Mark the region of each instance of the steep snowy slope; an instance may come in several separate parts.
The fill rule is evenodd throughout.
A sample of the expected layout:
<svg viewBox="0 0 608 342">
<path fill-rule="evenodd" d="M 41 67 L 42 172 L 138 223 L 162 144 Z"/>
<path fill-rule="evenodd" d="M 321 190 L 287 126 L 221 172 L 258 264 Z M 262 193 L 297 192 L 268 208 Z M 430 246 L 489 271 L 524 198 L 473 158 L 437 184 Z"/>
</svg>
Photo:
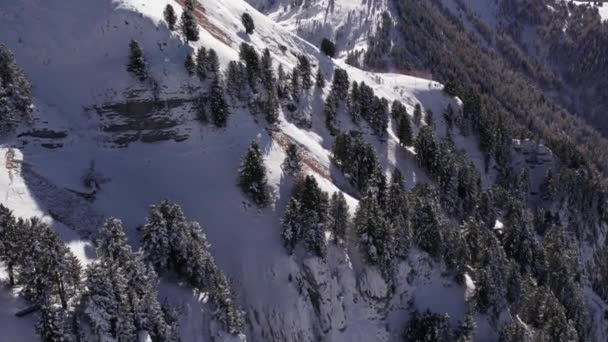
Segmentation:
<svg viewBox="0 0 608 342">
<path fill-rule="evenodd" d="M 272 1 L 266 0 L 246 0 L 261 12 L 265 13 L 283 27 L 318 47 L 323 38 L 328 38 L 335 42 L 340 54 L 359 49 L 365 49 L 367 45 L 367 37 L 375 31 L 383 13 L 389 9 L 389 3 L 385 0 L 371 0 L 367 1 L 359 0 L 352 1 L 344 0 L 312 0 L 304 1 L 299 5 L 295 5 L 295 1 L 287 0 Z"/>
<path fill-rule="evenodd" d="M 291 33 L 291 24 L 278 25 L 242 1 L 209 0 L 202 3 L 201 40 L 189 45 L 162 23 L 162 10 L 169 1 L 115 0 L 42 2 L 35 0 L 4 0 L 0 6 L 0 34 L 34 84 L 36 110 L 34 126 L 22 126 L 17 134 L 3 141 L 0 176 L 1 202 L 21 216 L 45 216 L 85 261 L 94 257 L 90 241 L 105 216 L 121 217 L 135 247 L 139 240 L 136 228 L 142 224 L 149 205 L 167 197 L 181 204 L 189 218 L 199 221 L 207 233 L 219 265 L 233 280 L 239 303 L 246 311 L 249 327 L 247 334 L 251 341 L 310 341 L 321 335 L 328 341 L 397 341 L 407 317 L 408 302 L 419 308 L 449 313 L 454 327 L 466 312 L 465 289 L 440 274 L 440 268 L 422 254 L 414 257 L 417 276 L 409 280 L 412 265 L 401 265 L 401 279 L 393 297 L 376 270 L 362 266 L 356 246 L 349 246 L 349 255 L 334 247 L 325 263 L 313 257 L 302 260 L 286 255 L 280 236 L 280 222 L 294 179 L 281 171 L 286 140 L 299 143 L 307 153 L 305 172 L 315 176 L 325 191 L 344 191 L 352 211 L 359 196 L 330 161 L 331 138 L 323 124 L 321 94 L 311 95 L 303 109 L 312 113 L 312 129 L 301 129 L 281 113 L 278 129 L 271 129 L 243 108 L 232 108 L 227 128 L 221 130 L 199 124 L 192 110 L 198 80 L 188 77 L 182 65 L 187 54 L 200 46 L 217 50 L 222 67 L 237 59 L 240 42 L 249 42 L 259 51 L 268 46 L 275 61 L 292 70 L 299 54 L 306 54 L 329 80 L 336 66 L 347 70 L 351 79 L 368 83 L 379 96 L 404 101 L 410 114 L 417 103 L 440 114 L 452 100 L 444 95 L 438 83 L 401 75 L 368 73 L 328 59 L 313 45 Z M 260 211 L 247 200 L 236 185 L 241 157 L 252 140 L 258 141 L 263 150 L 275 199 L 271 207 Z M 320 30 L 358 45 L 372 26 L 383 3 L 357 4 L 336 0 L 334 10 Z M 199 302 L 189 290 L 167 280 L 160 294 L 181 308 L 183 341 L 207 341 L 213 332 L 206 306 Z M 368 133 L 365 138 L 374 145 L 386 173 L 398 166 L 404 173 L 408 187 L 428 178 L 416 165 L 413 151 L 401 148 L 391 127 L 385 143 Z M 138 39 L 148 61 L 152 77 L 159 83 L 155 91 L 151 85 L 139 83 L 126 72 L 129 40 Z M 91 165 L 104 181 L 93 202 L 84 200 L 74 192 L 87 193 L 80 179 Z M 481 169 L 482 158 L 471 138 L 453 137 Z M 241 30 L 240 15 L 249 11 L 256 24 L 255 34 L 249 37 Z M 307 294 L 302 294 L 302 282 L 306 288 L 319 289 L 322 306 L 316 309 Z M 307 32 L 315 33 L 320 14 L 307 21 Z M 167 103 L 159 109 L 151 105 L 155 95 Z M 31 331 L 14 340 L 30 341 Z M 13 317 L 2 311 L 0 318 L 4 323 Z M 445 132 L 441 119 L 437 121 L 437 132 Z M 492 328 L 487 327 L 479 333 L 493 336 Z M 347 13 L 348 23 L 334 22 Z M 170 1 L 180 14 L 181 4 Z M 319 14 L 327 4 L 322 3 L 315 11 Z M 272 17 L 277 20 L 283 17 L 277 12 Z M 2 296 L 10 296 L 3 288 Z"/>
</svg>

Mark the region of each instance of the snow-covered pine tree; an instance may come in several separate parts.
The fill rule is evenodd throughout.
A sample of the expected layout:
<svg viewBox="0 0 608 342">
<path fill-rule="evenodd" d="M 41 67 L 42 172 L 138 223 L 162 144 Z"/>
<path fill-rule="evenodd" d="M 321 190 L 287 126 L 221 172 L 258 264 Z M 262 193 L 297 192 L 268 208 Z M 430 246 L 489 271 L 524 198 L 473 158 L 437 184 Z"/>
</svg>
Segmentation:
<svg viewBox="0 0 608 342">
<path fill-rule="evenodd" d="M 322 52 L 326 55 L 331 58 L 335 58 L 336 49 L 335 45 L 333 42 L 326 38 L 324 38 L 321 43 L 320 48 Z"/>
<path fill-rule="evenodd" d="M 184 63 L 184 66 L 189 76 L 195 75 L 194 74 L 196 70 L 196 64 L 192 56 L 192 53 L 189 53 L 186 57 L 186 59 Z"/>
<path fill-rule="evenodd" d="M 229 113 L 228 105 L 225 99 L 224 92 L 224 87 L 222 86 L 221 75 L 219 74 L 214 74 L 211 84 L 210 88 L 209 97 L 209 107 L 214 123 L 216 127 L 225 127 L 227 124 Z"/>
<path fill-rule="evenodd" d="M 260 97 L 260 110 L 265 113 L 265 117 L 268 123 L 273 124 L 277 122 L 279 114 L 279 101 L 277 91 L 277 82 L 274 73 L 270 51 L 265 48 L 260 63 L 260 79 L 263 90 Z"/>
<path fill-rule="evenodd" d="M 361 117 L 360 96 L 359 88 L 359 84 L 355 81 L 353 81 L 350 92 L 349 93 L 347 102 L 347 106 L 351 115 L 351 120 L 355 125 L 359 125 Z"/>
<path fill-rule="evenodd" d="M 378 202 L 376 190 L 373 188 L 369 188 L 360 202 L 355 214 L 354 223 L 365 257 L 370 264 L 378 266 L 384 276 L 388 278 L 390 276 L 394 262 L 395 237 L 391 226 L 387 220 L 386 216 Z"/>
<path fill-rule="evenodd" d="M 8 274 L 10 287 L 15 285 L 15 270 L 20 260 L 20 254 L 23 249 L 24 237 L 21 230 L 22 225 L 18 225 L 16 220 L 11 210 L 0 203 L 0 260 L 5 266 Z"/>
<path fill-rule="evenodd" d="M 339 132 L 337 125 L 337 113 L 338 101 L 336 97 L 334 92 L 332 90 L 328 96 L 325 101 L 324 107 L 324 111 L 325 121 L 326 127 L 330 133 L 330 134 L 334 135 Z"/>
<path fill-rule="evenodd" d="M 332 90 L 335 94 L 338 99 L 346 99 L 348 95 L 349 87 L 349 79 L 347 71 L 343 69 L 337 68 L 334 71 L 334 75 L 332 83 Z"/>
<path fill-rule="evenodd" d="M 253 19 L 249 13 L 246 12 L 242 14 L 241 19 L 244 29 L 245 27 L 245 32 L 249 35 L 253 34 L 253 33 L 255 29 L 255 24 L 253 20 Z"/>
<path fill-rule="evenodd" d="M 413 116 L 415 125 L 418 127 L 420 126 L 422 118 L 422 109 L 419 103 L 418 102 L 415 106 Z"/>
<path fill-rule="evenodd" d="M 299 103 L 300 96 L 301 90 L 301 79 L 299 69 L 296 68 L 291 72 L 290 77 L 290 86 L 289 88 L 292 101 L 296 103 Z"/>
<path fill-rule="evenodd" d="M 394 120 L 399 121 L 400 118 L 408 115 L 406 107 L 399 101 L 398 100 L 394 100 L 391 106 L 391 115 Z"/>
<path fill-rule="evenodd" d="M 20 121 L 30 121 L 33 107 L 32 85 L 25 75 L 22 69 L 17 65 L 14 57 L 10 50 L 5 46 L 0 43 L 0 132 L 5 133 L 12 130 Z"/>
<path fill-rule="evenodd" d="M 317 72 L 315 78 L 315 84 L 317 88 L 323 89 L 325 86 L 325 78 L 320 67 L 317 70 Z"/>
<path fill-rule="evenodd" d="M 76 342 L 76 338 L 72 332 L 70 318 L 68 313 L 65 309 L 59 308 L 49 304 L 50 305 L 43 305 L 40 310 L 38 321 L 36 328 L 37 334 L 39 335 L 42 342 Z"/>
<path fill-rule="evenodd" d="M 243 101 L 247 99 L 247 95 L 248 93 L 244 91 L 245 87 L 243 87 L 244 82 L 246 82 L 246 67 L 240 62 L 234 61 L 230 61 L 225 72 L 226 86 L 226 90 L 228 94 L 231 98 L 235 100 L 239 100 Z"/>
<path fill-rule="evenodd" d="M 296 246 L 300 241 L 302 233 L 302 226 L 300 214 L 301 210 L 299 201 L 293 197 L 289 200 L 282 221 L 282 237 L 284 241 L 285 248 L 286 248 L 289 254 L 292 254 Z"/>
<path fill-rule="evenodd" d="M 219 59 L 217 53 L 214 49 L 209 49 L 206 56 L 206 64 L 205 62 L 206 70 L 206 74 L 210 77 L 212 77 L 216 75 L 219 75 L 220 66 L 219 65 Z"/>
<path fill-rule="evenodd" d="M 242 190 L 259 206 L 266 206 L 270 200 L 270 196 L 267 183 L 266 169 L 262 155 L 259 146 L 256 142 L 252 142 L 247 152 L 243 158 L 239 172 L 239 184 Z"/>
<path fill-rule="evenodd" d="M 241 43 L 240 47 L 239 56 L 240 60 L 243 61 L 246 67 L 246 71 L 247 79 L 249 83 L 251 90 L 256 94 L 258 90 L 257 86 L 260 73 L 260 59 L 258 54 L 254 47 L 246 43 Z"/>
<path fill-rule="evenodd" d="M 208 74 L 208 65 L 207 67 L 208 62 L 207 51 L 205 47 L 201 46 L 197 51 L 196 58 L 196 73 L 200 80 L 203 81 L 207 79 Z"/>
<path fill-rule="evenodd" d="M 129 61 L 127 67 L 127 71 L 131 73 L 135 76 L 141 81 L 144 81 L 147 77 L 147 64 L 144 57 L 143 52 L 139 45 L 137 41 L 131 39 L 129 46 Z"/>
<path fill-rule="evenodd" d="M 101 231 L 101 236 L 97 243 L 98 247 L 97 251 L 98 257 L 109 259 L 123 265 L 132 262 L 133 255 L 133 251 L 128 243 L 126 235 L 122 226 L 122 222 L 116 218 L 110 217 L 105 221 Z"/>
<path fill-rule="evenodd" d="M 328 229 L 333 233 L 334 242 L 339 243 L 345 243 L 347 237 L 347 233 L 349 225 L 349 207 L 342 192 L 334 192 L 331 198 L 329 210 L 329 215 Z"/>
<path fill-rule="evenodd" d="M 294 143 L 290 143 L 287 148 L 286 153 L 286 157 L 283 163 L 283 169 L 286 173 L 291 175 L 295 175 L 301 170 L 302 166 L 302 159 L 300 155 L 298 145 Z"/>
<path fill-rule="evenodd" d="M 177 21 L 177 18 L 174 9 L 171 5 L 172 4 L 167 4 L 164 10 L 163 15 L 168 27 L 171 31 L 175 30 L 175 25 Z"/>
<path fill-rule="evenodd" d="M 440 216 L 440 210 L 438 204 L 436 192 L 427 185 L 416 185 L 411 194 L 410 203 L 412 207 L 411 225 L 413 233 L 413 240 L 419 248 L 428 253 L 434 257 L 439 257 L 442 252 L 443 238 L 441 234 L 441 230 L 442 220 Z"/>
<path fill-rule="evenodd" d="M 299 70 L 299 74 L 302 82 L 302 86 L 304 90 L 308 90 L 313 86 L 312 77 L 312 71 L 311 64 L 309 58 L 305 55 L 300 55 L 298 58 L 298 62 L 297 69 Z"/>
<path fill-rule="evenodd" d="M 187 41 L 199 41 L 199 31 L 196 19 L 193 13 L 194 9 L 189 9 L 187 8 L 182 11 L 180 27 L 183 34 Z"/>
<path fill-rule="evenodd" d="M 386 213 L 388 221 L 392 226 L 396 236 L 395 240 L 395 254 L 403 258 L 407 256 L 411 243 L 412 236 L 409 218 L 410 220 L 409 205 L 404 187 L 402 175 L 399 169 L 395 168 L 391 176 L 391 178 L 387 193 Z"/>
<path fill-rule="evenodd" d="M 169 261 L 171 254 L 171 228 L 170 224 L 164 216 L 163 207 L 170 205 L 164 201 L 158 206 L 152 206 L 149 211 L 146 219 L 146 223 L 141 227 L 142 239 L 142 248 L 148 261 L 161 273 L 169 267 Z"/>
<path fill-rule="evenodd" d="M 401 145 L 405 147 L 406 146 L 411 146 L 413 142 L 413 135 L 410 120 L 408 114 L 400 116 L 397 120 L 399 125 L 398 128 L 398 137 Z"/>
</svg>

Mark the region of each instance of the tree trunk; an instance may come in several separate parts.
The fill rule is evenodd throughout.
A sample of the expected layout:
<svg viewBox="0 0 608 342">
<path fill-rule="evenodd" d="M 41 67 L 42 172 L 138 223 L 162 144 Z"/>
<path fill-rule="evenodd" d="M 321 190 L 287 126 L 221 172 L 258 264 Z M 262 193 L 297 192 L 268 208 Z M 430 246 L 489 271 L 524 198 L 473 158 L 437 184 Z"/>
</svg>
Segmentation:
<svg viewBox="0 0 608 342">
<path fill-rule="evenodd" d="M 8 263 L 7 268 L 8 269 L 9 283 L 12 287 L 13 286 L 15 285 L 14 272 L 13 267 L 13 263 Z"/>
<path fill-rule="evenodd" d="M 65 291 L 63 282 L 62 282 L 60 277 L 59 274 L 56 274 L 56 281 L 58 288 L 59 295 L 61 303 L 63 309 L 67 309 L 67 303 Z"/>
</svg>

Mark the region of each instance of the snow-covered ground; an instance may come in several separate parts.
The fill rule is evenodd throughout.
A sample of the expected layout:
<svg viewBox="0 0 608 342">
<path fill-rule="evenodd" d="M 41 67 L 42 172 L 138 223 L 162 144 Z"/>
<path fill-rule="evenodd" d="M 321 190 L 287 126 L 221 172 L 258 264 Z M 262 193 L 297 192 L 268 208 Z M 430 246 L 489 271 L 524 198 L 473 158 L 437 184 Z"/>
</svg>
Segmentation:
<svg viewBox="0 0 608 342">
<path fill-rule="evenodd" d="M 352 211 L 357 206 L 356 194 L 330 163 L 331 138 L 324 126 L 320 101 L 311 94 L 307 109 L 313 113 L 313 128 L 299 129 L 282 114 L 278 132 L 271 133 L 257 118 L 241 108 L 233 108 L 227 129 L 216 129 L 198 124 L 188 102 L 188 85 L 196 85 L 198 80 L 188 78 L 182 65 L 186 55 L 199 46 L 216 49 L 222 66 L 238 58 L 239 43 L 248 42 L 260 50 L 268 46 L 276 62 L 293 69 L 298 54 L 307 54 L 329 79 L 337 66 L 347 70 L 351 79 L 368 83 L 379 96 L 403 101 L 411 115 L 417 102 L 439 115 L 452 100 L 444 95 L 438 83 L 403 75 L 368 73 L 326 58 L 314 45 L 292 33 L 295 22 L 312 24 L 324 16 L 320 11 L 327 2 L 318 3 L 317 15 L 305 18 L 290 17 L 290 12 L 274 12 L 270 19 L 241 0 L 204 0 L 206 18 L 199 42 L 188 45 L 175 33 L 168 30 L 161 21 L 163 7 L 170 2 L 180 14 L 181 6 L 173 1 L 114 0 L 41 2 L 37 0 L 4 0 L 0 6 L 0 35 L 33 81 L 36 106 L 34 128 L 65 132 L 65 137 L 55 139 L 13 136 L 5 140 L 0 151 L 0 201 L 20 216 L 41 216 L 51 222 L 84 264 L 96 258 L 91 242 L 103 217 L 114 216 L 122 219 L 134 246 L 138 245 L 137 227 L 143 223 L 148 207 L 166 197 L 181 204 L 188 218 L 199 221 L 208 235 L 217 263 L 233 280 L 238 300 L 248 314 L 251 340 L 310 341 L 321 331 L 332 341 L 397 341 L 405 320 L 405 304 L 412 298 L 417 308 L 450 312 L 455 324 L 463 315 L 467 290 L 442 278 L 438 266 L 393 299 L 386 298 L 386 285 L 374 270 L 360 268 L 356 248 L 349 249 L 350 257 L 340 249 L 333 250 L 328 262 L 288 257 L 280 237 L 280 221 L 294 178 L 283 173 L 280 166 L 285 156 L 282 136 L 299 143 L 314 162 L 304 170 L 317 178 L 324 191 L 344 191 Z M 134 97 L 141 103 L 149 99 L 149 92 L 126 72 L 129 39 L 138 39 L 148 60 L 152 76 L 159 82 L 162 98 L 180 103 L 155 114 L 176 122 L 173 129 L 186 139 L 146 143 L 137 138 L 122 149 L 116 141 L 117 135 L 103 126 L 114 120 L 99 108 L 130 104 Z M 240 160 L 252 140 L 258 141 L 263 150 L 275 199 L 271 207 L 261 210 L 251 205 L 236 186 Z M 385 2 L 379 1 L 365 7 L 357 2 L 335 1 L 334 15 L 328 15 L 326 29 L 336 36 L 344 24 L 333 21 L 345 15 L 354 22 L 344 30 L 344 42 L 360 43 L 374 22 L 366 17 L 380 12 Z M 160 294 L 182 308 L 183 341 L 203 341 L 209 322 L 200 312 L 204 307 L 192 292 L 165 281 Z M 392 128 L 385 143 L 369 135 L 387 172 L 397 165 L 403 171 L 408 188 L 427 177 L 416 166 L 413 151 L 400 148 Z M 15 319 L 11 314 L 20 301 L 5 289 L 0 290 L 1 302 L 12 303 L 0 313 L 0 327 L 6 324 L 21 334 L 10 341 L 32 341 L 33 325 L 28 319 Z M 327 316 L 320 317 L 292 278 L 323 288 L 323 311 Z M 104 180 L 92 203 L 77 195 L 88 192 L 80 179 L 93 162 L 96 173 Z M 472 141 L 456 135 L 455 139 L 478 164 L 483 160 Z M 257 26 L 252 37 L 242 31 L 240 15 L 249 11 Z M 127 132 L 138 137 L 151 132 L 137 130 Z M 292 18 L 277 25 L 273 19 Z M 32 127 L 21 127 L 20 132 L 31 132 Z M 445 132 L 439 121 L 437 131 Z M 393 309 L 384 309 L 389 300 Z"/>
</svg>

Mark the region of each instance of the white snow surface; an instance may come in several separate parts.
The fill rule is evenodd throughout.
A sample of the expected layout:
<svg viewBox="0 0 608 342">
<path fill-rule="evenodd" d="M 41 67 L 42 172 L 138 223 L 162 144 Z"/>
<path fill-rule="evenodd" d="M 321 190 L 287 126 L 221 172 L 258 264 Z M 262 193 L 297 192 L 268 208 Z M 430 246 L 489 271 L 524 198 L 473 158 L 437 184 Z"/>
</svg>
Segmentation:
<svg viewBox="0 0 608 342">
<path fill-rule="evenodd" d="M 254 341 L 310 341 L 321 335 L 332 341 L 397 341 L 407 320 L 407 303 L 412 299 L 417 308 L 450 313 L 454 326 L 466 311 L 465 289 L 442 276 L 440 266 L 416 255 L 416 262 L 427 266 L 420 276 L 400 282 L 394 295 L 388 299 L 388 288 L 375 269 L 363 266 L 355 245 L 346 250 L 332 246 L 327 261 L 287 256 L 280 237 L 280 221 L 294 181 L 280 170 L 285 155 L 283 137 L 301 144 L 312 162 L 303 171 L 316 177 L 325 192 L 344 191 L 352 212 L 357 204 L 357 194 L 330 162 L 331 138 L 324 126 L 320 99 L 311 93 L 303 106 L 313 113 L 313 128 L 300 129 L 281 114 L 278 130 L 273 133 L 257 118 L 242 108 L 233 108 L 227 129 L 217 129 L 197 123 L 191 110 L 186 89 L 199 81 L 187 77 L 182 64 L 186 55 L 199 46 L 216 49 L 222 66 L 238 58 L 238 45 L 245 40 L 260 50 L 268 46 L 276 62 L 293 69 L 298 54 L 307 54 L 329 79 L 336 65 L 347 70 L 351 80 L 364 81 L 382 97 L 402 100 L 411 114 L 417 102 L 439 114 L 455 99 L 446 98 L 439 83 L 403 75 L 368 73 L 328 59 L 314 46 L 293 33 L 289 24 L 273 22 L 281 18 L 278 11 L 269 18 L 241 0 L 204 0 L 206 18 L 199 42 L 187 45 L 177 33 L 169 31 L 161 21 L 163 8 L 170 2 L 180 15 L 181 6 L 175 1 L 113 0 L 78 1 L 3 0 L 0 6 L 0 36 L 33 82 L 36 108 L 33 126 L 20 127 L 18 134 L 42 128 L 65 132 L 68 136 L 51 141 L 62 146 L 51 146 L 42 138 L 12 136 L 3 140 L 0 152 L 0 201 L 21 217 L 39 216 L 50 222 L 85 265 L 96 258 L 92 241 L 103 218 L 113 216 L 122 219 L 133 246 L 138 247 L 137 227 L 143 223 L 149 206 L 167 197 L 181 205 L 188 217 L 201 223 L 212 245 L 212 251 L 220 267 L 232 278 L 239 303 L 245 310 L 249 321 L 248 339 Z M 113 142 L 116 135 L 103 129 L 111 118 L 94 108 L 149 99 L 149 91 L 126 72 L 129 39 L 138 40 L 146 56 L 152 77 L 158 81 L 163 99 L 185 101 L 162 114 L 178 123 L 173 130 L 187 137 L 186 141 L 134 142 L 122 147 Z M 168 278 L 161 283 L 160 295 L 180 308 L 182 341 L 230 340 L 218 332 L 203 298 Z M 241 158 L 252 140 L 258 141 L 263 151 L 274 196 L 273 204 L 267 209 L 257 209 L 244 197 L 235 183 Z M 415 165 L 414 151 L 401 148 L 391 127 L 385 143 L 367 133 L 366 138 L 373 144 L 387 173 L 399 166 L 409 188 L 416 182 L 429 180 Z M 25 304 L 5 287 L 0 290 L 3 305 L 0 311 L 0 329 L 10 341 L 35 341 L 33 318 L 17 319 L 11 314 Z M 335 0 L 335 15 L 328 16 L 327 28 L 336 34 L 341 24 L 332 20 L 350 12 L 370 13 L 370 6 L 344 0 Z M 76 193 L 88 193 L 80 180 L 92 161 L 104 180 L 92 203 Z M 479 166 L 483 161 L 474 141 L 457 135 L 453 138 Z M 243 32 L 239 16 L 248 11 L 253 17 L 257 28 L 251 37 Z M 347 34 L 360 40 L 373 21 L 365 29 L 357 23 Z M 320 292 L 320 307 L 312 304 L 310 290 Z M 437 132 L 446 132 L 442 122 L 437 121 Z M 322 9 L 326 2 L 318 2 L 314 8 Z M 344 117 L 341 124 L 348 125 L 349 119 Z M 149 132 L 129 131 L 135 135 Z M 370 2 L 381 7 L 383 2 Z"/>
</svg>

